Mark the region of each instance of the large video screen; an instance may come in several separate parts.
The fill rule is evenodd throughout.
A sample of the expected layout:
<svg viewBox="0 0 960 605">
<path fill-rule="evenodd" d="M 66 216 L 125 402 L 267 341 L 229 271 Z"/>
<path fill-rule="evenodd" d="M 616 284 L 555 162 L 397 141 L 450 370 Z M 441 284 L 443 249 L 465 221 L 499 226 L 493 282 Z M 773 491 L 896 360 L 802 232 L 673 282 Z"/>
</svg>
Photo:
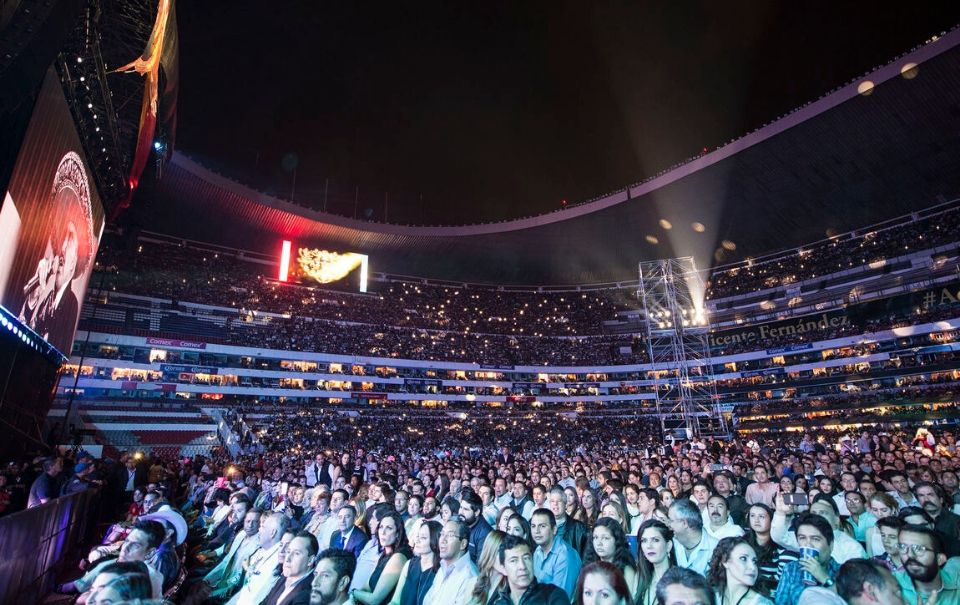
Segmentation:
<svg viewBox="0 0 960 605">
<path fill-rule="evenodd" d="M 86 289 L 103 229 L 104 212 L 55 69 L 51 67 L 45 78 L 0 209 L 0 303 L 62 352 L 69 354 Z"/>
<path fill-rule="evenodd" d="M 362 292 L 367 292 L 368 256 L 363 254 L 351 252 L 337 252 L 314 248 L 297 246 L 293 241 L 285 240 L 282 243 L 280 261 L 277 277 L 278 281 L 295 283 L 303 285 L 313 285 L 322 284 L 326 286 L 334 285 L 341 286 L 352 281 L 357 282 L 351 287 Z"/>
</svg>

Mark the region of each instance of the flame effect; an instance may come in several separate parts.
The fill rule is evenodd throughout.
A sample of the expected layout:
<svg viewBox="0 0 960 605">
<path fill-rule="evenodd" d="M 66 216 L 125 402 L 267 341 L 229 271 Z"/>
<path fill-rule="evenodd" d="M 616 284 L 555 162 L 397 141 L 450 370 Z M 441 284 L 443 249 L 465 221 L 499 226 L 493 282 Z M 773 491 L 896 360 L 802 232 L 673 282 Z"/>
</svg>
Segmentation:
<svg viewBox="0 0 960 605">
<path fill-rule="evenodd" d="M 298 252 L 298 264 L 303 274 L 321 283 L 330 283 L 343 278 L 354 269 L 361 265 L 363 255 L 355 253 L 339 253 L 316 249 L 300 248 Z"/>
</svg>

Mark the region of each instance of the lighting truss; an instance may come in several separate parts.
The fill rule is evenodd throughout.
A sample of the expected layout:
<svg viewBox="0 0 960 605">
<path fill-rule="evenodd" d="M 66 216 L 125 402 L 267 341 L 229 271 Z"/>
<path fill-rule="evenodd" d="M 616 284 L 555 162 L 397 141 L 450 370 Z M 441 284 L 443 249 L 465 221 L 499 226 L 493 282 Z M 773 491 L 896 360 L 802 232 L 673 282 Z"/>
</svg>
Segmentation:
<svg viewBox="0 0 960 605">
<path fill-rule="evenodd" d="M 639 295 L 642 305 L 642 318 L 645 328 L 647 350 L 652 364 L 655 383 L 657 412 L 665 435 L 677 435 L 680 430 L 688 437 L 710 436 L 728 438 L 727 422 L 721 413 L 709 345 L 710 322 L 702 306 L 703 283 L 692 256 L 639 263 Z"/>
</svg>

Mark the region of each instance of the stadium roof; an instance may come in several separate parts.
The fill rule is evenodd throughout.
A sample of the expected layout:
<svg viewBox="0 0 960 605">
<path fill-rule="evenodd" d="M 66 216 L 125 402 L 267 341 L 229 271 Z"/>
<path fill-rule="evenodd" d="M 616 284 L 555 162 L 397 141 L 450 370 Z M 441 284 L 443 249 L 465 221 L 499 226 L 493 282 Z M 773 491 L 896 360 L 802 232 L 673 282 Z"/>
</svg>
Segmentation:
<svg viewBox="0 0 960 605">
<path fill-rule="evenodd" d="M 211 171 L 179 153 L 172 156 L 158 185 L 154 216 L 149 216 L 149 230 L 180 237 L 267 253 L 278 253 L 280 239 L 333 250 L 369 253 L 372 271 L 460 281 L 511 284 L 576 284 L 636 279 L 637 261 L 693 254 L 703 266 L 795 247 L 930 206 L 960 194 L 960 49 L 960 29 L 949 33 L 735 141 L 624 190 L 556 212 L 509 221 L 461 226 L 405 226 L 362 221 L 311 210 L 258 192 Z"/>
</svg>

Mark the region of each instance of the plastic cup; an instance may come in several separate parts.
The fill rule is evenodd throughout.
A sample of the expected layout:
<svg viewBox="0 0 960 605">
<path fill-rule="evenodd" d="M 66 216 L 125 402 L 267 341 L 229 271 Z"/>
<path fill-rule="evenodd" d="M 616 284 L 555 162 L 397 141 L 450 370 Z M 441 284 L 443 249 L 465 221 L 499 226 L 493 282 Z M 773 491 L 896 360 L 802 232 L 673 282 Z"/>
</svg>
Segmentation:
<svg viewBox="0 0 960 605">
<path fill-rule="evenodd" d="M 799 550 L 801 558 L 818 558 L 819 554 L 819 550 L 811 547 L 801 547 Z M 802 573 L 802 581 L 805 585 L 810 586 L 818 585 L 817 581 L 810 572 L 804 570 Z"/>
</svg>

